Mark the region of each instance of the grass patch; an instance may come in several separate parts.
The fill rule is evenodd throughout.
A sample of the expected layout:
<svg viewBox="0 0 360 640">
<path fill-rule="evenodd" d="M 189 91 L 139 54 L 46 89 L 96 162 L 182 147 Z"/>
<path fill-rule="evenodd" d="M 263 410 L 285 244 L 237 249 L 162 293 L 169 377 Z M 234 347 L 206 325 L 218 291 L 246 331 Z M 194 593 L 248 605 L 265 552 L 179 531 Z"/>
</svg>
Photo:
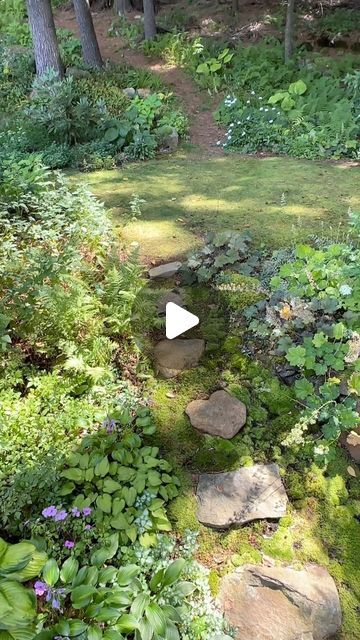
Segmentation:
<svg viewBox="0 0 360 640">
<path fill-rule="evenodd" d="M 121 171 L 98 171 L 84 177 L 93 191 L 112 211 L 115 224 L 121 225 L 133 193 L 137 193 L 147 201 L 142 207 L 143 215 L 139 220 L 126 226 L 122 233 L 126 241 L 140 241 L 142 255 L 159 260 L 183 254 L 195 245 L 199 237 L 208 231 L 229 229 L 250 230 L 256 242 L 276 247 L 289 245 L 297 238 L 303 239 L 313 234 L 329 233 L 330 227 L 337 233 L 339 225 L 345 221 L 348 208 L 356 209 L 360 204 L 359 169 L 349 165 L 270 157 L 264 159 L 232 156 L 222 158 L 202 159 L 175 157 L 128 165 Z"/>
</svg>

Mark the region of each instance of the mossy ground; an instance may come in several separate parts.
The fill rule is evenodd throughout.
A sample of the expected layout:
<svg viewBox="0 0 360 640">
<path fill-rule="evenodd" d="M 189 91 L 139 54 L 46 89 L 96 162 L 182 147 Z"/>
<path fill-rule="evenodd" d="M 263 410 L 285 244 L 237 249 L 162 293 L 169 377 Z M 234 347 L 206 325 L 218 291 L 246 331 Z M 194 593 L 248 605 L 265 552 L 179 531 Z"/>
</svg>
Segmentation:
<svg viewBox="0 0 360 640">
<path fill-rule="evenodd" d="M 199 530 L 199 559 L 211 569 L 210 582 L 213 593 L 217 593 L 220 576 L 242 563 L 260 562 L 264 553 L 279 563 L 291 563 L 300 566 L 306 562 L 317 562 L 327 567 L 337 583 L 343 610 L 343 626 L 339 640 L 360 640 L 359 600 L 360 596 L 360 529 L 359 525 L 360 503 L 359 481 L 347 473 L 349 462 L 342 450 L 338 450 L 336 459 L 325 472 L 307 461 L 301 451 L 286 451 L 280 444 L 297 419 L 297 409 L 291 390 L 272 375 L 269 368 L 243 356 L 241 331 L 229 337 L 221 320 L 210 313 L 207 299 L 198 290 L 188 302 L 191 309 L 196 301 L 196 313 L 201 316 L 201 329 L 210 347 L 198 368 L 172 380 L 150 377 L 147 386 L 158 428 L 154 441 L 173 464 L 182 482 L 181 494 L 170 506 L 170 516 L 176 531 Z M 118 171 L 97 172 L 81 177 L 112 211 L 115 223 L 120 228 L 129 210 L 128 204 L 134 192 L 145 199 L 142 218 L 120 229 L 125 241 L 140 241 L 142 258 L 158 261 L 183 255 L 198 242 L 206 231 L 229 229 L 250 230 L 257 244 L 285 247 L 297 240 L 332 231 L 335 237 L 345 222 L 348 208 L 356 209 L 360 203 L 360 191 L 356 186 L 357 168 L 344 164 L 318 163 L 282 158 L 248 158 L 232 157 L 199 159 L 180 151 L 175 156 L 128 166 Z M 290 502 L 287 516 L 278 523 L 256 522 L 236 530 L 217 532 L 199 525 L 196 516 L 195 486 L 199 472 L 229 470 L 253 463 L 274 461 L 279 464 Z M 208 394 L 223 385 L 248 406 L 248 421 L 240 434 L 229 442 L 197 433 L 191 426 L 183 410 L 191 400 Z M 250 304 L 255 291 L 246 288 L 237 306 Z M 192 335 L 200 335 L 197 328 Z"/>
<path fill-rule="evenodd" d="M 112 209 L 115 225 L 122 226 L 133 192 L 145 199 L 142 217 L 135 222 L 129 223 L 121 232 L 126 241 L 140 242 L 142 255 L 157 260 L 183 255 L 199 241 L 199 237 L 208 231 L 229 229 L 250 230 L 256 242 L 274 246 L 287 246 L 297 238 L 303 239 L 313 234 L 329 233 L 331 226 L 335 236 L 340 223 L 344 225 L 349 207 L 355 210 L 360 206 L 359 169 L 348 164 L 321 162 L 272 157 L 258 158 L 231 156 L 201 159 L 180 150 L 177 155 L 137 164 L 127 165 L 119 171 L 100 171 L 85 175 L 82 179 L 88 182 L 92 191 Z"/>
</svg>

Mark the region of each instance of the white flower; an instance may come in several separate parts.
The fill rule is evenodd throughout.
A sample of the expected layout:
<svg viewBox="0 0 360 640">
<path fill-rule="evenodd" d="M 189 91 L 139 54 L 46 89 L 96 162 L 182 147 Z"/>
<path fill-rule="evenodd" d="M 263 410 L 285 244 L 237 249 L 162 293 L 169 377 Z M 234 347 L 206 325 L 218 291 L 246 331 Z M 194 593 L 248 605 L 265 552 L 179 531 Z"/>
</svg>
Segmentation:
<svg viewBox="0 0 360 640">
<path fill-rule="evenodd" d="M 275 107 L 274 108 L 273 106 L 272 111 L 275 111 Z"/>
<path fill-rule="evenodd" d="M 222 143 L 220 141 L 217 141 L 217 146 L 218 146 Z"/>
<path fill-rule="evenodd" d="M 267 108 L 265 108 L 264 111 L 267 112 L 270 110 Z"/>
<path fill-rule="evenodd" d="M 242 133 L 242 137 L 246 135 L 246 133 L 244 130 Z"/>
<path fill-rule="evenodd" d="M 228 140 L 231 140 L 231 137 L 233 136 L 229 135 L 228 138 Z"/>
<path fill-rule="evenodd" d="M 260 106 L 259 111 L 263 111 L 263 107 L 261 107 Z"/>
<path fill-rule="evenodd" d="M 264 99 L 260 96 L 259 95 L 259 100 L 263 100 Z"/>
<path fill-rule="evenodd" d="M 241 121 L 237 121 L 237 125 L 240 125 L 241 123 Z"/>
<path fill-rule="evenodd" d="M 246 104 L 250 104 L 250 100 L 247 100 Z"/>
<path fill-rule="evenodd" d="M 248 122 L 250 120 L 250 116 L 249 116 L 246 118 Z"/>
<path fill-rule="evenodd" d="M 255 95 L 255 91 L 251 91 L 251 95 Z"/>
<path fill-rule="evenodd" d="M 273 120 L 271 119 L 270 118 L 269 123 L 273 123 Z"/>
<path fill-rule="evenodd" d="M 278 110 L 277 115 L 281 115 L 281 114 Z"/>
<path fill-rule="evenodd" d="M 343 285 L 341 285 L 339 289 L 340 294 L 344 296 L 351 295 L 352 291 L 352 289 L 349 285 L 345 284 Z"/>
</svg>

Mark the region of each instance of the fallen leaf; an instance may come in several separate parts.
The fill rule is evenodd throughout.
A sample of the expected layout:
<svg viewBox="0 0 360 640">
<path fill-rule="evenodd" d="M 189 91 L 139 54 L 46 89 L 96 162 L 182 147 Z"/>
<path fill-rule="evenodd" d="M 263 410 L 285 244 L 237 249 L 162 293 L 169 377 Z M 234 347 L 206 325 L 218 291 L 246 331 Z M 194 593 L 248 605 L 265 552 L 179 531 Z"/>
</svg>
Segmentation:
<svg viewBox="0 0 360 640">
<path fill-rule="evenodd" d="M 353 467 L 349 466 L 348 465 L 347 470 L 348 474 L 353 477 L 357 477 L 356 471 L 355 471 Z"/>
</svg>

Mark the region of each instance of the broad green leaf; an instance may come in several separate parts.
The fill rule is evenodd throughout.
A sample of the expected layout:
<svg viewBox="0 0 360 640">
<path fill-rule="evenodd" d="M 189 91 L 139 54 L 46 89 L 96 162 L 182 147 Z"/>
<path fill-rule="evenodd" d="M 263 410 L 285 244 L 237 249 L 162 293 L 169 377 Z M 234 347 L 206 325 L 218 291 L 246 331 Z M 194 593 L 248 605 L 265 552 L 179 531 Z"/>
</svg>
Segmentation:
<svg viewBox="0 0 360 640">
<path fill-rule="evenodd" d="M 64 562 L 60 571 L 60 580 L 64 583 L 68 583 L 72 582 L 79 569 L 79 562 L 75 558 L 71 557 Z"/>
<path fill-rule="evenodd" d="M 133 580 L 140 572 L 140 568 L 136 565 L 126 565 L 128 566 L 122 567 L 118 570 L 116 583 L 120 586 L 126 586 L 130 585 Z"/>
<path fill-rule="evenodd" d="M 106 477 L 104 481 L 103 487 L 103 491 L 110 494 L 122 488 L 121 484 L 113 480 L 112 478 Z"/>
<path fill-rule="evenodd" d="M 21 542 L 17 544 L 8 545 L 0 561 L 0 576 L 10 576 L 11 573 L 20 571 L 25 568 L 30 561 L 35 550 L 35 546 L 28 542 Z"/>
<path fill-rule="evenodd" d="M 150 596 L 146 593 L 140 593 L 134 600 L 132 604 L 130 609 L 130 613 L 134 615 L 137 619 L 140 619 L 143 615 L 146 605 L 147 607 L 150 603 Z"/>
<path fill-rule="evenodd" d="M 63 471 L 62 470 L 61 476 L 77 483 L 81 483 L 83 480 L 84 474 L 82 470 L 78 468 L 70 468 Z"/>
<path fill-rule="evenodd" d="M 89 626 L 87 630 L 87 640 L 102 640 L 103 636 L 102 632 L 98 626 Z"/>
<path fill-rule="evenodd" d="M 56 584 L 59 579 L 60 571 L 55 559 L 52 558 L 47 561 L 43 569 L 43 573 L 42 574 L 43 578 L 47 585 L 52 586 Z"/>
<path fill-rule="evenodd" d="M 100 462 L 96 464 L 94 471 L 96 476 L 104 477 L 108 474 L 109 470 L 109 462 L 107 457 L 105 456 Z"/>
<path fill-rule="evenodd" d="M 300 80 L 290 84 L 289 87 L 289 93 L 293 95 L 302 95 L 306 92 L 307 88 L 307 86 L 304 81 L 300 79 Z"/>
<path fill-rule="evenodd" d="M 147 619 L 150 623 L 155 633 L 161 636 L 164 636 L 166 628 L 166 618 L 162 610 L 159 605 L 155 603 L 152 603 L 146 607 L 145 611 L 145 615 Z"/>
<path fill-rule="evenodd" d="M 169 586 L 178 580 L 184 568 L 186 562 L 184 558 L 180 558 L 176 560 L 166 569 L 163 581 L 164 586 Z"/>
<path fill-rule="evenodd" d="M 112 504 L 112 500 L 110 495 L 108 493 L 104 493 L 106 494 L 99 495 L 96 500 L 96 506 L 103 512 L 109 514 L 111 513 Z"/>
<path fill-rule="evenodd" d="M 303 367 L 305 363 L 305 360 L 306 352 L 305 348 L 299 345 L 299 346 L 289 348 L 286 357 L 290 364 L 294 366 Z"/>
<path fill-rule="evenodd" d="M 96 592 L 96 588 L 91 585 L 83 584 L 72 589 L 71 595 L 72 605 L 75 609 L 81 609 L 88 605 L 93 600 L 93 596 Z"/>
<path fill-rule="evenodd" d="M 119 619 L 117 622 L 116 627 L 119 631 L 126 633 L 130 633 L 134 631 L 138 628 L 138 622 L 135 616 L 131 614 L 123 614 Z"/>
</svg>

